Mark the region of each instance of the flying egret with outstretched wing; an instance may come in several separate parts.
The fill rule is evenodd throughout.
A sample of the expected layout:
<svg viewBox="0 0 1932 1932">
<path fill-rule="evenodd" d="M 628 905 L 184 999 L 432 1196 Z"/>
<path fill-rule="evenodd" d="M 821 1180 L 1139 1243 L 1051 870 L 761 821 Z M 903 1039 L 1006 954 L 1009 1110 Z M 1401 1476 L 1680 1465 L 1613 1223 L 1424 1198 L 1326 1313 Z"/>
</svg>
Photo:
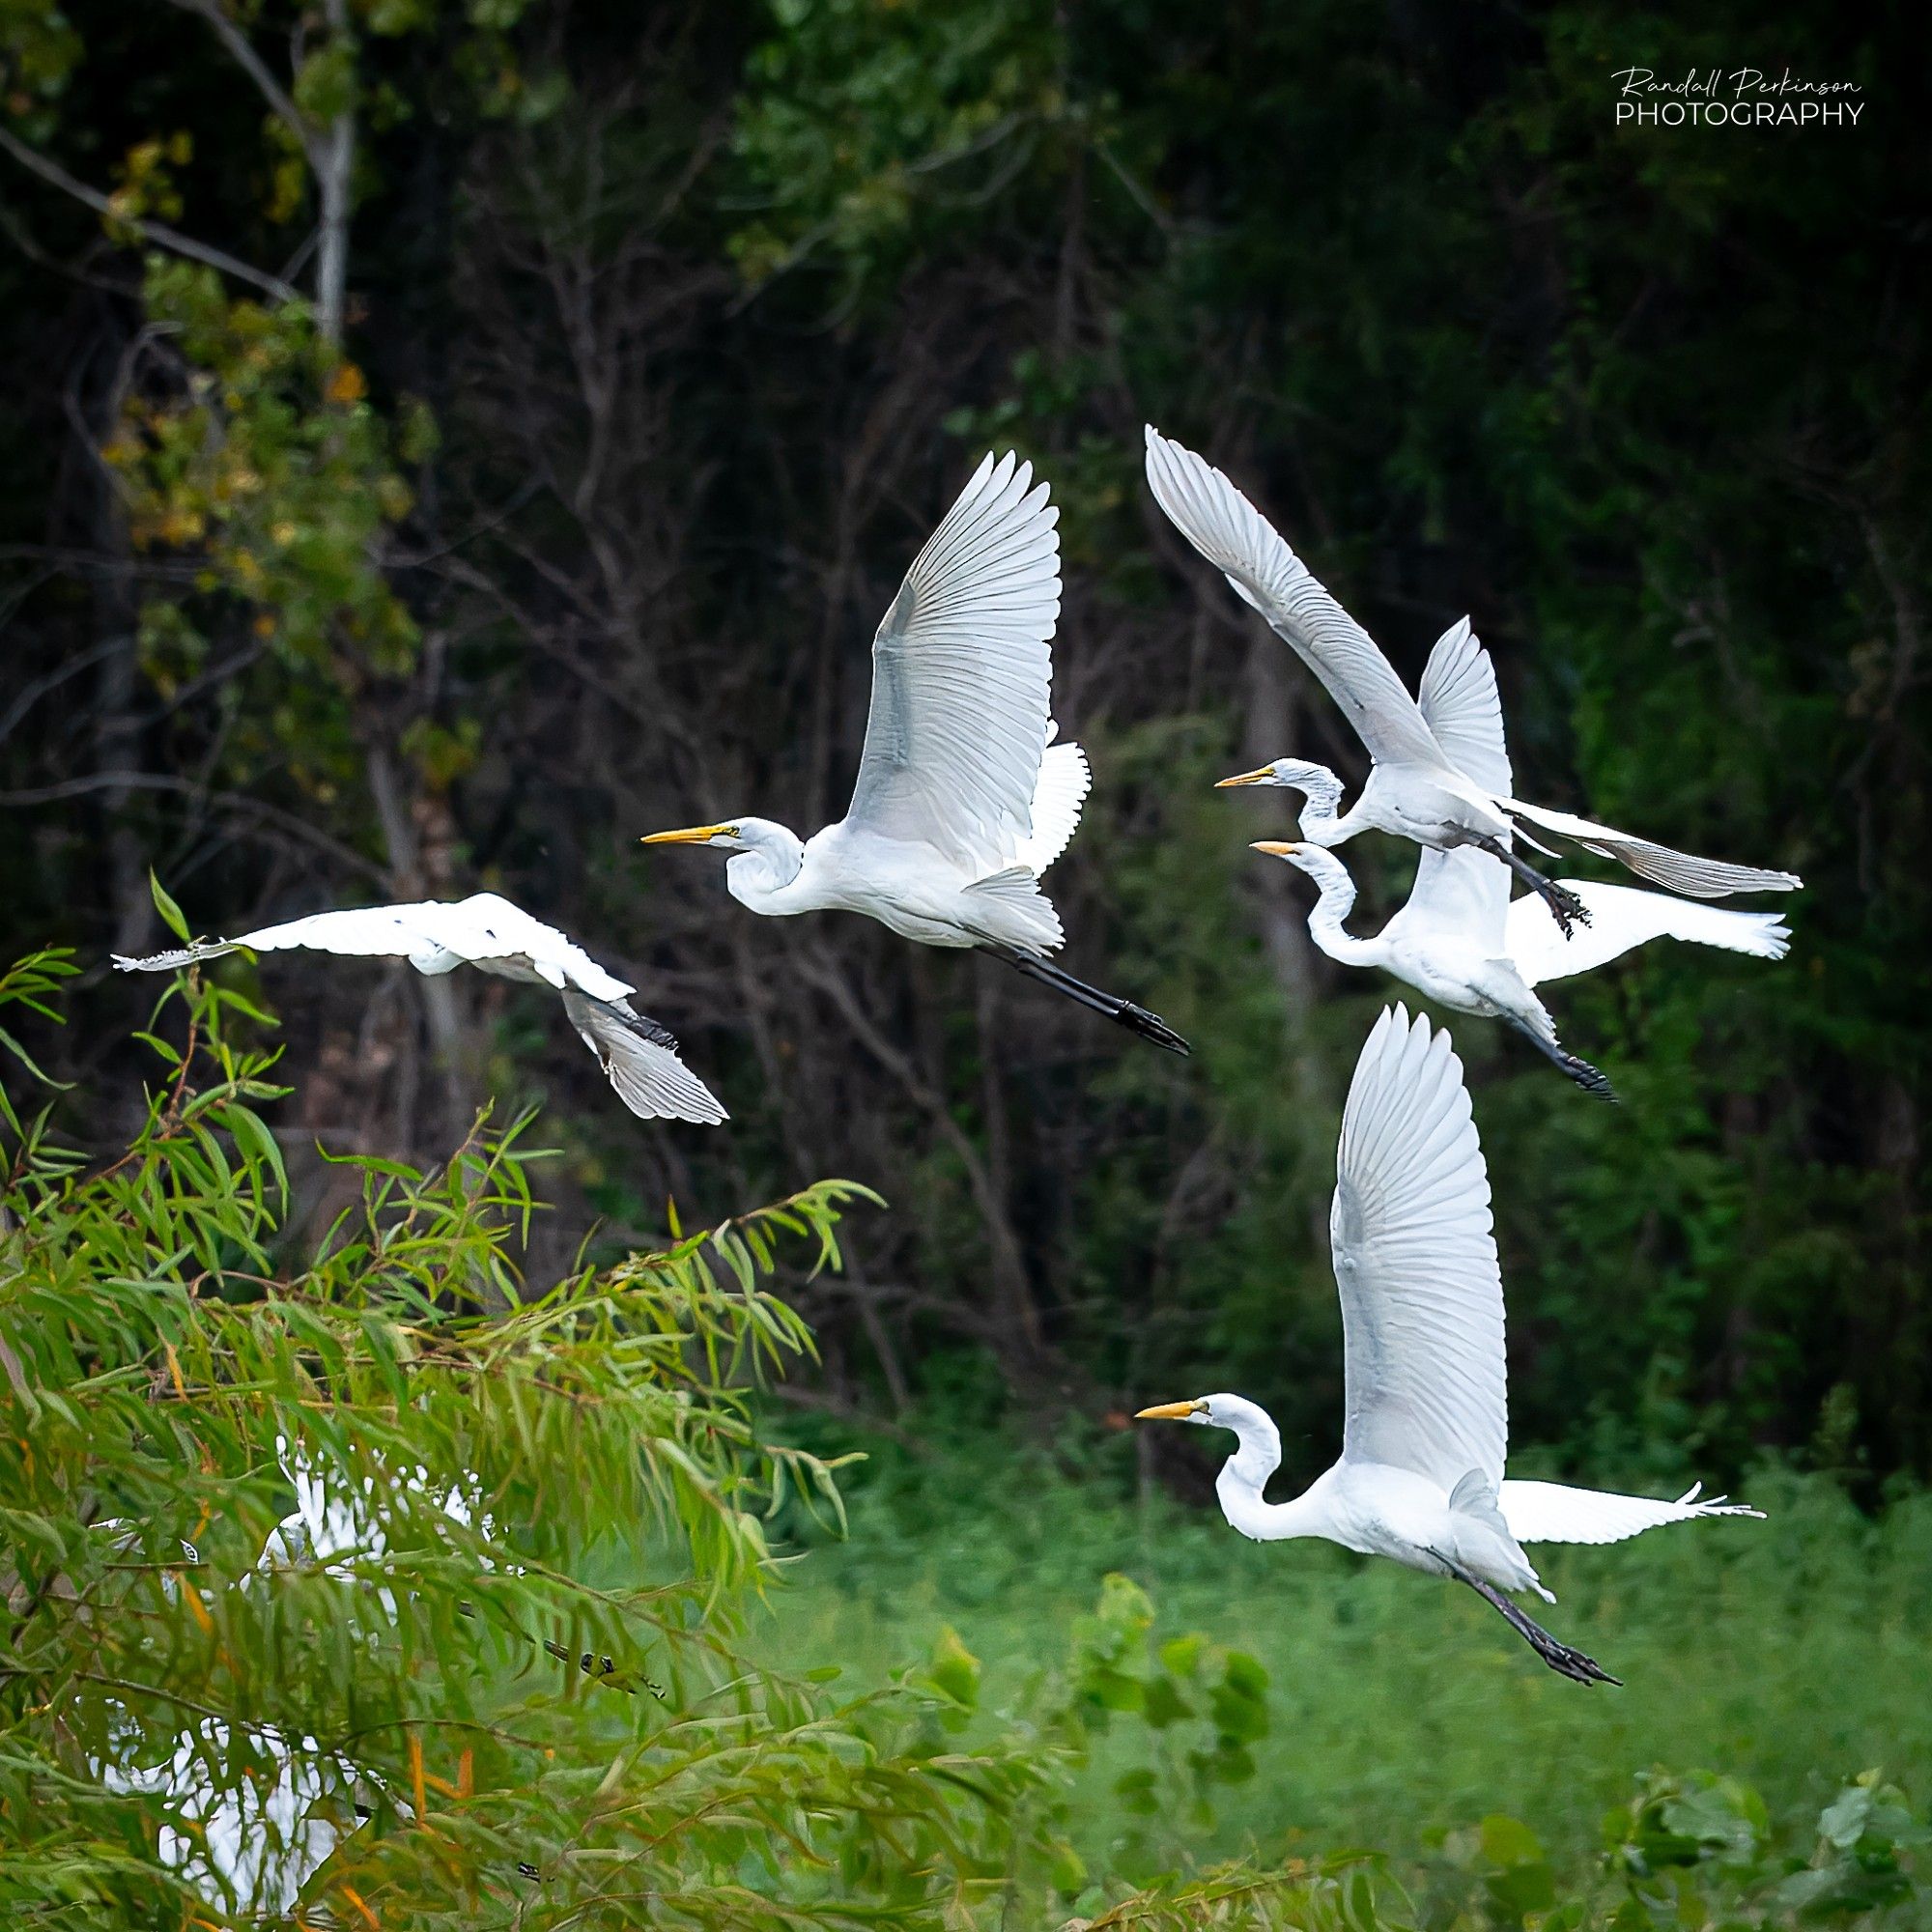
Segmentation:
<svg viewBox="0 0 1932 1932">
<path fill-rule="evenodd" d="M 1306 567 L 1271 525 L 1219 469 L 1150 426 L 1146 429 L 1146 471 L 1153 494 L 1172 522 L 1314 671 L 1348 716 L 1372 756 L 1371 776 L 1351 810 L 1337 813 L 1343 786 L 1330 769 L 1306 760 L 1285 759 L 1222 781 L 1226 785 L 1279 784 L 1301 790 L 1307 801 L 1300 818 L 1304 838 L 1327 848 L 1366 829 L 1379 829 L 1439 850 L 1474 845 L 1509 867 L 1543 898 L 1566 932 L 1591 916 L 1576 892 L 1540 872 L 1512 848 L 1509 834 L 1520 819 L 1611 859 L 1675 893 L 1705 899 L 1741 892 L 1796 890 L 1803 882 L 1793 874 L 1698 858 L 1587 819 L 1522 801 L 1473 767 L 1469 740 L 1453 727 L 1471 721 L 1461 693 L 1443 692 L 1444 708 L 1454 713 L 1447 734 L 1428 719 L 1374 641 Z"/>
<path fill-rule="evenodd" d="M 1504 1307 L 1487 1172 L 1458 1058 L 1448 1036 L 1399 1006 L 1381 1014 L 1363 1048 L 1345 1107 L 1330 1221 L 1331 1256 L 1344 1320 L 1345 1410 L 1341 1460 L 1294 1500 L 1269 1504 L 1264 1490 L 1282 1461 L 1279 1431 L 1259 1405 L 1226 1392 L 1142 1409 L 1139 1416 L 1229 1429 L 1239 1445 L 1217 1476 L 1217 1495 L 1230 1524 L 1256 1542 L 1316 1537 L 1468 1585 L 1498 1610 L 1551 1668 L 1580 1683 L 1616 1682 L 1590 1658 L 1551 1636 L 1504 1593 L 1533 1590 L 1551 1602 L 1522 1546 L 1533 1542 L 1611 1543 L 1669 1521 L 1758 1512 L 1691 1492 L 1673 1502 L 1505 1479 L 1507 1414 Z"/>
<path fill-rule="evenodd" d="M 1028 976 L 1170 1051 L 1187 1052 L 1183 1039 L 1147 1009 L 1076 980 L 1045 956 L 1063 944 L 1062 923 L 1039 879 L 1072 836 L 1091 777 L 1080 747 L 1057 744 L 1050 713 L 1051 640 L 1060 608 L 1059 541 L 1048 487 L 1010 453 L 997 462 L 989 453 L 915 560 L 874 638 L 871 710 L 848 815 L 805 840 L 778 822 L 750 815 L 650 835 L 641 842 L 710 845 L 729 852 L 727 891 L 751 911 L 779 917 L 833 908 L 864 913 L 921 945 L 987 951 Z"/>
<path fill-rule="evenodd" d="M 114 956 L 114 964 L 122 971 L 170 971 L 235 952 L 315 951 L 343 955 L 405 958 L 424 976 L 440 976 L 466 962 L 497 977 L 550 987 L 561 994 L 566 1015 L 600 1062 L 619 1098 L 639 1119 L 667 1118 L 712 1125 L 728 1118 L 723 1106 L 682 1061 L 674 1036 L 629 1004 L 635 988 L 604 969 L 563 933 L 543 923 L 498 895 L 483 893 L 454 903 L 436 901 L 332 911 L 143 957 Z"/>
<path fill-rule="evenodd" d="M 1556 882 L 1584 905 L 1590 920 L 1566 935 L 1529 895 L 1511 902 L 1509 870 L 1476 848 L 1423 849 L 1409 898 L 1374 938 L 1356 938 L 1343 924 L 1356 899 L 1355 884 L 1339 857 L 1311 839 L 1257 842 L 1254 849 L 1281 858 L 1306 873 L 1321 891 L 1307 920 L 1314 944 L 1339 963 L 1380 967 L 1443 1006 L 1509 1023 L 1584 1090 L 1613 1098 L 1608 1081 L 1597 1068 L 1560 1045 L 1553 1018 L 1533 989 L 1541 982 L 1591 970 L 1652 939 L 1666 936 L 1775 959 L 1788 951 L 1789 930 L 1775 915 L 1730 910 L 1634 888 L 1570 879 Z M 1493 667 L 1464 620 L 1438 639 L 1421 682 L 1420 710 L 1440 744 L 1456 753 L 1458 765 L 1485 785 L 1507 794 L 1511 775 Z"/>
</svg>

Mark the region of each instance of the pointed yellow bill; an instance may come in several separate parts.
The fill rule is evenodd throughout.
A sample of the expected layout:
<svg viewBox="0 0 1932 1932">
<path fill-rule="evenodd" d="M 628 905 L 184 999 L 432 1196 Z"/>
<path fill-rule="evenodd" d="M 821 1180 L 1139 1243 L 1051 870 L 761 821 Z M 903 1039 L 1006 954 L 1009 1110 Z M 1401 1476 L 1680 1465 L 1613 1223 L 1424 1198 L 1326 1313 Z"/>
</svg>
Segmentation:
<svg viewBox="0 0 1932 1932">
<path fill-rule="evenodd" d="M 1300 843 L 1293 841 L 1264 840 L 1251 842 L 1251 849 L 1273 856 L 1286 858 L 1301 849 Z"/>
<path fill-rule="evenodd" d="M 1183 1420 L 1205 1407 L 1204 1403 L 1197 1399 L 1156 1406 L 1142 1409 L 1135 1416 L 1136 1420 L 1160 1419 Z"/>
<path fill-rule="evenodd" d="M 1263 782 L 1272 779 L 1272 766 L 1265 766 L 1217 781 L 1215 788 L 1225 788 L 1249 785 Z"/>
<path fill-rule="evenodd" d="M 648 845 L 678 842 L 702 843 L 730 831 L 732 827 L 723 824 L 701 826 L 671 830 L 642 837 L 639 842 Z"/>
</svg>

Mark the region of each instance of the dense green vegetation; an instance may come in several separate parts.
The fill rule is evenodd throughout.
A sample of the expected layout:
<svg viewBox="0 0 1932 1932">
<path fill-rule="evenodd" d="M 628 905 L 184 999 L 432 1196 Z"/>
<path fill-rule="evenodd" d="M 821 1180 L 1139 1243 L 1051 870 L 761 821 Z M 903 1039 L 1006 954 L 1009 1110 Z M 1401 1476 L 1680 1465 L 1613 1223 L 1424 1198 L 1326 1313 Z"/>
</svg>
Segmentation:
<svg viewBox="0 0 1932 1932">
<path fill-rule="evenodd" d="M 180 982 L 145 1040 L 156 1063 L 142 1127 L 118 1158 L 94 1163 L 67 1144 L 33 1060 L 72 967 L 43 953 L 7 973 L 0 1236 L 0 1560 L 11 1622 L 0 1659 L 0 1898 L 17 1923 L 973 1928 L 1019 1924 L 1341 1928 L 1699 1923 L 1917 1922 L 1923 1831 L 1903 1789 L 1932 1770 L 1926 1711 L 1899 1702 L 1924 1650 L 1929 1518 L 1917 1502 L 1869 1526 L 1824 1482 L 1766 1482 L 1776 1522 L 1662 1538 L 1605 1573 L 1602 1554 L 1552 1566 L 1634 1682 L 1625 1697 L 1578 1697 L 1418 1578 L 1238 1544 L 1155 1499 L 1118 1501 L 1103 1448 L 1079 1485 L 979 1445 L 935 1467 L 879 1463 L 868 1472 L 772 1429 L 760 1390 L 810 1355 L 812 1336 L 769 1280 L 832 1265 L 857 1190 L 839 1181 L 551 1283 L 524 1273 L 540 1153 L 528 1123 L 476 1126 L 439 1170 L 341 1154 L 355 1193 L 312 1250 L 291 1249 L 261 1017 L 229 992 Z M 300 1766 L 303 1817 L 329 1830 L 313 1857 L 238 1866 L 237 1836 L 283 1850 L 290 1824 L 268 1796 Z M 1664 1751 L 1722 1760 L 1725 1775 L 1622 1770 Z M 310 1482 L 355 1520 L 293 1518 Z"/>
<path fill-rule="evenodd" d="M 1166 1633 L 1191 1631 L 1248 1650 L 1268 1674 L 1272 1728 L 1253 1746 L 1254 1776 L 1220 1796 L 1203 1848 L 1278 1856 L 1366 1844 L 1390 1855 L 1406 1882 L 1467 1846 L 1443 1841 L 1495 1812 L 1522 1820 L 1575 1884 L 1636 1772 L 1655 1766 L 1720 1766 L 1758 1791 L 1780 1831 L 1802 1836 L 1842 1773 L 1876 1766 L 1918 1795 L 1932 1783 L 1932 1706 L 1910 1692 L 1932 1627 L 1922 1582 L 1932 1559 L 1932 1514 L 1918 1496 L 1872 1524 L 1832 1484 L 1759 1471 L 1748 1487 L 1767 1522 L 1698 1525 L 1612 1549 L 1543 1551 L 1558 1603 L 1546 1621 L 1628 1680 L 1619 1693 L 1587 1696 L 1527 1663 L 1518 1641 L 1479 1605 L 1420 1578 L 1320 1546 L 1254 1547 L 1229 1534 L 1212 1503 L 1133 1498 L 1127 1444 L 1107 1444 L 1087 1459 L 1079 1481 L 977 1442 L 912 1463 L 885 1442 L 845 1478 L 850 1539 L 805 1555 L 764 1644 L 835 1655 L 877 1675 L 933 1626 L 952 1627 L 986 1665 L 988 1704 L 1019 1697 L 1040 1660 L 1040 1633 L 1078 1622 L 1097 1576 L 1122 1572 L 1148 1589 Z M 1087 1781 L 1089 1831 L 1122 1831 L 1109 1782 L 1133 1763 L 1131 1749 Z"/>
</svg>

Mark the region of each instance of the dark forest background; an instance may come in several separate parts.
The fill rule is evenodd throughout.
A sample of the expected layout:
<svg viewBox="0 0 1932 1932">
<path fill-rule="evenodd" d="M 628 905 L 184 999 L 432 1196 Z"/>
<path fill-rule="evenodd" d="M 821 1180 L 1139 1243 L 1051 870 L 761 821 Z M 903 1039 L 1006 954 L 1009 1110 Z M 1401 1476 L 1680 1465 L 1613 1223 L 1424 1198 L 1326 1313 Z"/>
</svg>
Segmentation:
<svg viewBox="0 0 1932 1932">
<path fill-rule="evenodd" d="M 335 905 L 499 889 L 632 978 L 735 1115 L 721 1132 L 639 1127 L 546 1000 L 486 980 L 294 956 L 218 969 L 281 1015 L 298 1095 L 276 1119 L 315 1230 L 338 1202 L 314 1143 L 434 1159 L 484 1100 L 546 1100 L 556 1262 L 595 1212 L 618 1242 L 662 1226 L 667 1195 L 717 1214 L 835 1172 L 877 1186 L 893 1211 L 852 1224 L 848 1275 L 801 1292 L 827 1353 L 813 1401 L 888 1422 L 1022 1409 L 1035 1429 L 1215 1386 L 1240 1386 L 1319 1445 L 1332 1437 L 1341 1378 L 1324 1223 L 1342 1091 L 1383 987 L 1311 952 L 1303 880 L 1245 849 L 1287 826 L 1286 794 L 1215 796 L 1212 779 L 1293 749 L 1360 778 L 1363 757 L 1327 698 L 1165 526 L 1138 473 L 1144 419 L 1208 452 L 1239 479 L 1413 679 L 1436 633 L 1466 611 L 1497 659 L 1521 789 L 1689 848 L 1804 873 L 1782 966 L 1664 947 L 1554 992 L 1570 1043 L 1611 1073 L 1625 1104 L 1595 1107 L 1497 1030 L 1458 1020 L 1492 1173 L 1511 1309 L 1515 1435 L 1558 1468 L 1733 1471 L 1769 1449 L 1876 1489 L 1932 1460 L 1932 1298 L 1924 1282 L 1928 191 L 1921 36 L 1904 7 L 1712 6 L 1696 23 L 1603 5 L 1167 5 L 1155 0 L 570 4 L 565 0 L 0 1 L 0 825 L 6 946 L 73 945 L 88 973 L 47 1070 L 83 1084 L 102 1147 L 139 1118 L 143 1065 L 123 1042 L 156 990 L 107 972 L 104 954 L 163 944 L 147 869 L 212 933 Z M 639 850 L 642 832 L 753 810 L 810 831 L 843 810 L 863 730 L 871 630 L 924 534 L 984 448 L 1016 446 L 1052 480 L 1065 545 L 1054 706 L 1096 771 L 1083 832 L 1052 877 L 1075 972 L 1152 1005 L 1194 1039 L 1191 1062 L 1154 1054 L 982 961 L 925 953 L 855 918 L 760 922 L 728 900 L 714 859 Z M 1617 128 L 1614 69 L 1732 69 L 1744 61 L 1858 81 L 1856 128 Z M 1367 930 L 1406 894 L 1413 852 L 1371 840 L 1351 848 Z"/>
</svg>

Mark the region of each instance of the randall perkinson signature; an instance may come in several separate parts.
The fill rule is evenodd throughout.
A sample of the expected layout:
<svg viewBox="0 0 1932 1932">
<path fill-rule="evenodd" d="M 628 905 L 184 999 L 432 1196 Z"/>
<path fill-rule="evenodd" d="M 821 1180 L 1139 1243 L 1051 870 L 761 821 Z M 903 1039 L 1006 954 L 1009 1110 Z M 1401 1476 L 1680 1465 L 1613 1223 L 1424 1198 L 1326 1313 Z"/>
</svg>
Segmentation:
<svg viewBox="0 0 1932 1932">
<path fill-rule="evenodd" d="M 1690 71 L 1680 78 L 1660 79 L 1654 70 L 1633 67 L 1612 73 L 1619 86 L 1615 122 L 1673 126 L 1687 124 L 1755 126 L 1857 125 L 1865 102 L 1841 98 L 1862 94 L 1859 83 L 1837 79 L 1812 79 L 1794 74 L 1788 68 L 1775 78 L 1756 69 Z"/>
</svg>

